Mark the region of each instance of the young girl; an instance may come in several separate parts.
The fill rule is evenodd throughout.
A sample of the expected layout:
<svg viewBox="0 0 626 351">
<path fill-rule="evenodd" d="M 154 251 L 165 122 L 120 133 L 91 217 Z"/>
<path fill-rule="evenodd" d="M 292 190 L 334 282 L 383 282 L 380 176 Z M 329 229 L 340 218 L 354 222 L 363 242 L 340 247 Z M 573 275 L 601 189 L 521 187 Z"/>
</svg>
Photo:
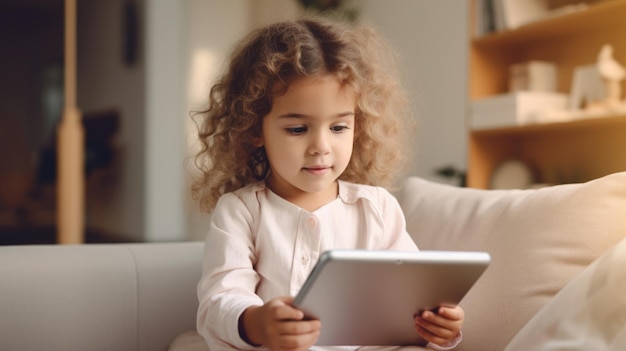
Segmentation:
<svg viewBox="0 0 626 351">
<path fill-rule="evenodd" d="M 199 124 L 202 149 L 195 159 L 203 174 L 193 185 L 194 193 L 206 210 L 213 212 L 205 246 L 202 277 L 198 287 L 199 304 L 197 328 L 212 350 L 249 349 L 262 346 L 272 350 L 307 350 L 313 346 L 324 327 L 319 320 L 303 320 L 303 312 L 291 306 L 292 298 L 298 291 L 322 252 L 331 249 L 367 249 L 418 250 L 405 229 L 405 220 L 397 202 L 391 194 L 379 186 L 392 184 L 407 153 L 404 147 L 404 103 L 389 58 L 389 50 L 371 29 L 340 24 L 314 18 L 274 24 L 253 32 L 237 46 L 227 72 L 211 89 L 209 107 Z M 453 348 L 461 339 L 460 330 L 465 316 L 459 306 L 441 306 L 437 312 L 427 311 L 414 317 L 415 330 L 435 349 Z M 416 311 L 406 311 L 412 317 Z"/>
</svg>

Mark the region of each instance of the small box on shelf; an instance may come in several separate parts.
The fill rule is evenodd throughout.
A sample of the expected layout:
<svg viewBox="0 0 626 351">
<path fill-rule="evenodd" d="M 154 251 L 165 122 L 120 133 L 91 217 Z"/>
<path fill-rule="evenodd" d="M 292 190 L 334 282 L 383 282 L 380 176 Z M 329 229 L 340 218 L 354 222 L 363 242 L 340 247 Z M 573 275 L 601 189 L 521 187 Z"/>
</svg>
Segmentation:
<svg viewBox="0 0 626 351">
<path fill-rule="evenodd" d="M 557 71 L 556 64 L 545 61 L 532 60 L 527 62 L 515 64 L 509 67 L 509 91 L 513 92 L 524 91 L 537 91 L 552 92 L 556 91 Z"/>
<path fill-rule="evenodd" d="M 550 92 L 538 92 L 524 91 L 494 96 L 473 101 L 471 105 L 470 118 L 470 127 L 475 130 L 480 129 L 487 129 L 520 126 L 536 123 L 549 122 L 553 122 L 562 115 L 559 111 L 564 111 L 567 107 L 568 95 L 560 93 Z"/>
</svg>

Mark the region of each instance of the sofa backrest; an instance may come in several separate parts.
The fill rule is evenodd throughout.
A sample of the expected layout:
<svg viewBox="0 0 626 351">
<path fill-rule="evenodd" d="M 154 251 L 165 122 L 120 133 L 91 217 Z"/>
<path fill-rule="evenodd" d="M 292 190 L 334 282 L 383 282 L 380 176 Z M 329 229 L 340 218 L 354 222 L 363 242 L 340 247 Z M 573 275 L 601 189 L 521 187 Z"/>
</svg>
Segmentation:
<svg viewBox="0 0 626 351">
<path fill-rule="evenodd" d="M 120 350 L 165 351 L 172 340 L 182 332 L 195 329 L 195 316 L 197 308 L 196 285 L 200 277 L 203 242 L 187 243 L 111 244 L 61 246 L 53 245 L 0 247 L 0 350 L 80 350 L 101 351 Z"/>
<path fill-rule="evenodd" d="M 407 229 L 422 250 L 457 250 L 488 251 L 492 257 L 492 263 L 485 273 L 461 302 L 466 314 L 463 342 L 459 349 L 474 351 L 502 350 L 519 329 L 557 292 L 600 255 L 626 236 L 626 172 L 607 176 L 587 183 L 562 185 L 532 190 L 483 190 L 452 187 L 413 177 L 408 179 L 397 196 L 407 218 Z"/>
</svg>

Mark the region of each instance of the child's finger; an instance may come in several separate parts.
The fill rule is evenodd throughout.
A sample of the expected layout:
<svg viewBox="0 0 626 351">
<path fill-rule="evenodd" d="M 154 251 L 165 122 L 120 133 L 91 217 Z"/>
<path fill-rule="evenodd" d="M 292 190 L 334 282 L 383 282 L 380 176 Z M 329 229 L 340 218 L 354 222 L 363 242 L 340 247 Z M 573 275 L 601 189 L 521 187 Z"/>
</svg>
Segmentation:
<svg viewBox="0 0 626 351">
<path fill-rule="evenodd" d="M 320 321 L 314 320 L 312 321 L 289 321 L 281 323 L 279 330 L 280 334 L 285 335 L 301 335 L 314 333 L 319 332 L 321 325 Z"/>
<path fill-rule="evenodd" d="M 288 320 L 293 321 L 298 321 L 303 320 L 304 316 L 303 312 L 290 306 L 281 306 L 276 312 L 275 318 L 282 321 Z"/>
<path fill-rule="evenodd" d="M 451 339 L 455 337 L 457 333 L 457 331 L 448 327 L 448 326 L 443 323 L 438 323 L 434 321 L 427 320 L 423 318 L 417 317 L 415 320 L 415 326 L 427 331 L 434 336 L 443 338 L 447 339 Z"/>
<path fill-rule="evenodd" d="M 274 299 L 267 303 L 268 307 L 271 311 L 271 315 L 273 319 L 280 320 L 301 320 L 304 318 L 304 314 L 301 310 L 294 308 L 291 304 L 292 299 L 287 297 L 284 298 L 280 297 Z"/>
<path fill-rule="evenodd" d="M 462 309 L 454 306 L 451 307 L 447 306 L 442 306 L 438 308 L 437 314 L 451 320 L 462 320 L 464 317 L 464 313 Z"/>
<path fill-rule="evenodd" d="M 439 345 L 443 345 L 447 343 L 448 341 L 452 339 L 453 338 L 448 338 L 440 336 L 434 333 L 428 329 L 416 324 L 415 326 L 417 333 L 430 343 L 433 343 Z"/>
</svg>

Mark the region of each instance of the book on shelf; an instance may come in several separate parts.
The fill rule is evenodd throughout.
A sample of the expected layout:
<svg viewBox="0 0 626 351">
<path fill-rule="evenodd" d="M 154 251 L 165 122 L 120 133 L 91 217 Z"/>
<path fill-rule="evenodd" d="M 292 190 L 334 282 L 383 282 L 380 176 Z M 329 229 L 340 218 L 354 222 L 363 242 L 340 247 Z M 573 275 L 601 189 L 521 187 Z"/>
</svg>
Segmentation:
<svg viewBox="0 0 626 351">
<path fill-rule="evenodd" d="M 473 37 L 478 38 L 495 30 L 492 26 L 491 20 L 493 17 L 491 13 L 491 4 L 490 0 L 475 0 L 474 5 L 474 9 L 472 9 L 474 14 L 473 18 L 474 22 Z"/>
<path fill-rule="evenodd" d="M 546 16 L 549 12 L 547 0 L 475 0 L 475 36 L 479 37 L 489 33 L 507 30 L 516 28 Z"/>
<path fill-rule="evenodd" d="M 508 30 L 513 30 L 528 24 L 553 17 L 565 15 L 587 9 L 590 5 L 586 2 L 564 3 L 558 3 L 557 7 L 549 0 L 475 0 L 474 19 L 474 37 L 478 38 L 490 33 Z"/>
<path fill-rule="evenodd" d="M 535 21 L 547 16 L 550 11 L 547 0 L 494 0 L 500 3 L 503 21 L 506 29 L 515 29 L 527 24 Z"/>
</svg>

